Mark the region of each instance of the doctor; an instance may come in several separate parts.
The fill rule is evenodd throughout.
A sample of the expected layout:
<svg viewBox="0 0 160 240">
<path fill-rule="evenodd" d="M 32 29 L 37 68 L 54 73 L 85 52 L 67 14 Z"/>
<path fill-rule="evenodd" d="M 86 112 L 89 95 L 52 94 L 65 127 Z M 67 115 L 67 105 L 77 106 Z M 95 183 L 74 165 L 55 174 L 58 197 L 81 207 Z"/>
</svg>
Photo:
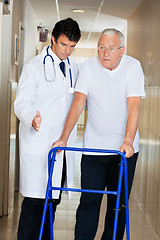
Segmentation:
<svg viewBox="0 0 160 240">
<path fill-rule="evenodd" d="M 14 105 L 16 115 L 20 121 L 19 133 L 20 155 L 20 191 L 24 197 L 20 218 L 18 230 L 18 240 L 34 240 L 38 239 L 42 214 L 46 188 L 48 177 L 48 163 L 47 158 L 48 152 L 51 148 L 53 142 L 57 140 L 61 136 L 64 124 L 74 96 L 74 88 L 78 73 L 78 67 L 76 63 L 69 58 L 72 52 L 80 38 L 81 35 L 78 23 L 70 18 L 67 18 L 56 23 L 52 33 L 51 46 L 45 47 L 41 53 L 24 66 L 19 82 L 16 98 Z M 54 186 L 61 186 L 65 183 L 67 187 L 72 187 L 73 181 L 74 153 L 69 152 L 67 153 L 61 153 L 57 156 L 54 170 L 53 179 Z M 56 210 L 56 206 L 60 203 L 61 193 L 56 190 L 53 194 L 54 203 L 53 218 Z M 43 235 L 43 239 L 50 240 L 49 227 L 49 217 L 46 217 L 46 221 Z M 74 146 L 76 134 L 76 128 L 74 128 L 68 142 L 68 146 Z"/>
</svg>

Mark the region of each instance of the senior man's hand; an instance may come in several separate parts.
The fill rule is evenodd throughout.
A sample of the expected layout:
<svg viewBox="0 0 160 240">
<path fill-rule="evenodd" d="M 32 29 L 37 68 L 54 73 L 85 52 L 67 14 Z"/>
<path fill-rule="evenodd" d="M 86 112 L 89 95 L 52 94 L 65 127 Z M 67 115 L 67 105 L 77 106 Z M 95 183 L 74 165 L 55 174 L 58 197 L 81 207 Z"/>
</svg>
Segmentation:
<svg viewBox="0 0 160 240">
<path fill-rule="evenodd" d="M 123 154 L 124 151 L 126 153 L 125 157 L 126 155 L 126 158 L 130 158 L 134 153 L 134 149 L 132 144 L 128 141 L 124 141 L 124 142 L 120 148 L 120 150 Z"/>
<path fill-rule="evenodd" d="M 67 141 L 63 139 L 60 138 L 60 139 L 52 144 L 52 148 L 59 147 L 66 147 L 67 145 Z M 58 150 L 57 153 L 59 153 L 63 150 Z"/>
</svg>

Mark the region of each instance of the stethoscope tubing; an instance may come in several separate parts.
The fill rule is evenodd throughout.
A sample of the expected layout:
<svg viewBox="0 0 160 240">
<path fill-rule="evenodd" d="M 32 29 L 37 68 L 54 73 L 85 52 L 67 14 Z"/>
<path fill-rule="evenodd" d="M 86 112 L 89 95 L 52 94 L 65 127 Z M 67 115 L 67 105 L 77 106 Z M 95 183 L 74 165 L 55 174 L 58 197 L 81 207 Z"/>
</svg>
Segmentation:
<svg viewBox="0 0 160 240">
<path fill-rule="evenodd" d="M 47 54 L 45 56 L 43 60 L 43 64 L 45 65 L 45 61 L 47 57 L 50 57 L 53 63 L 54 63 L 54 61 L 53 57 L 49 54 L 48 49 L 49 51 L 49 45 L 46 50 Z"/>
<path fill-rule="evenodd" d="M 69 69 L 70 79 L 70 83 L 71 87 L 70 85 L 71 89 L 73 87 L 72 82 L 72 78 L 71 67 L 70 62 L 68 57 L 67 60 L 69 65 Z"/>
<path fill-rule="evenodd" d="M 72 77 L 71 66 L 69 59 L 70 58 L 67 58 L 68 66 L 69 64 L 69 69 L 70 83 L 70 88 L 73 89 Z M 47 57 L 50 57 L 52 61 L 52 62 L 54 66 L 54 61 L 53 57 L 49 54 L 49 45 L 46 50 L 47 54 L 45 56 L 43 60 L 44 70 L 45 68 L 45 62 Z M 48 82 L 50 80 L 47 80 L 46 75 L 45 73 L 45 77 Z"/>
</svg>

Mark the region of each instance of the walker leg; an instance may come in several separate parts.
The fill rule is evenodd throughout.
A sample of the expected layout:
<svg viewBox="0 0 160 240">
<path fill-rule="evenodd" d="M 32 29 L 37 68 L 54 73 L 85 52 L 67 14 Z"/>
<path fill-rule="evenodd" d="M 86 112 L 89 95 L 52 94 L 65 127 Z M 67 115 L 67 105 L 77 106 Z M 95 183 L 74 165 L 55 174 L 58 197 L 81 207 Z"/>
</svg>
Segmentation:
<svg viewBox="0 0 160 240">
<path fill-rule="evenodd" d="M 50 240 L 54 240 L 53 231 L 53 210 L 52 195 L 52 177 L 54 164 L 55 160 L 56 152 L 54 152 L 53 155 L 52 162 L 49 161 L 48 171 L 49 173 L 49 180 L 50 184 L 49 197 L 51 201 L 49 203 L 49 208 L 50 224 Z"/>
<path fill-rule="evenodd" d="M 54 240 L 53 231 L 53 204 L 51 200 L 49 203 L 50 219 L 50 240 Z"/>
<path fill-rule="evenodd" d="M 128 176 L 127 165 L 127 161 L 125 157 L 124 162 L 124 174 L 125 190 L 125 197 L 126 213 L 126 234 L 127 240 L 130 240 L 130 236 L 129 223 L 129 211 L 128 196 Z"/>
<path fill-rule="evenodd" d="M 48 196 L 46 196 L 45 201 L 45 203 L 43 211 L 42 219 L 41 223 L 40 232 L 38 240 L 42 240 L 43 231 L 44 227 L 45 220 L 47 209 L 48 200 Z"/>
<path fill-rule="evenodd" d="M 120 167 L 119 174 L 118 186 L 117 195 L 116 203 L 115 216 L 114 223 L 113 236 L 112 240 L 116 240 L 116 236 L 118 223 L 118 218 L 119 210 L 118 212 L 120 202 L 121 188 L 122 184 L 123 170 L 123 161 L 121 157 Z"/>
<path fill-rule="evenodd" d="M 49 161 L 49 169 L 48 167 L 49 177 L 47 187 L 45 199 L 45 204 L 43 210 L 42 218 L 41 223 L 40 232 L 38 240 L 42 240 L 43 231 L 44 227 L 45 220 L 47 209 L 48 201 L 49 197 L 49 193 L 52 188 L 52 177 L 54 165 L 56 153 L 56 151 L 53 152 L 52 162 Z M 49 231 L 52 231 L 51 236 L 52 236 L 52 240 L 53 240 L 53 216 L 52 214 L 49 216 L 52 216 L 52 228 L 50 227 L 51 230 Z M 52 208 L 52 204 L 51 202 L 51 207 L 49 208 Z M 50 156 L 48 160 L 52 159 L 50 158 Z M 52 196 L 51 194 L 51 198 L 52 200 Z M 52 195 L 52 190 L 51 193 Z"/>
</svg>

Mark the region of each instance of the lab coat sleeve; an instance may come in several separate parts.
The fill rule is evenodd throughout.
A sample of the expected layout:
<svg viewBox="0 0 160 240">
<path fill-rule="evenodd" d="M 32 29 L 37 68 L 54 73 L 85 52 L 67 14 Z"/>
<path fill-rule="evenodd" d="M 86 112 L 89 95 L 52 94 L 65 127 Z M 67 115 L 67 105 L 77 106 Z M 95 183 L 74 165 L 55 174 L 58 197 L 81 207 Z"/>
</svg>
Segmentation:
<svg viewBox="0 0 160 240">
<path fill-rule="evenodd" d="M 32 121 L 36 114 L 36 111 L 33 109 L 34 103 L 36 100 L 37 85 L 36 76 L 36 71 L 32 65 L 30 64 L 26 64 L 28 65 L 24 66 L 21 76 L 19 80 L 18 89 L 17 88 L 16 98 L 14 103 L 14 107 L 15 113 L 18 118 L 23 125 L 29 130 L 32 126 Z"/>
</svg>

